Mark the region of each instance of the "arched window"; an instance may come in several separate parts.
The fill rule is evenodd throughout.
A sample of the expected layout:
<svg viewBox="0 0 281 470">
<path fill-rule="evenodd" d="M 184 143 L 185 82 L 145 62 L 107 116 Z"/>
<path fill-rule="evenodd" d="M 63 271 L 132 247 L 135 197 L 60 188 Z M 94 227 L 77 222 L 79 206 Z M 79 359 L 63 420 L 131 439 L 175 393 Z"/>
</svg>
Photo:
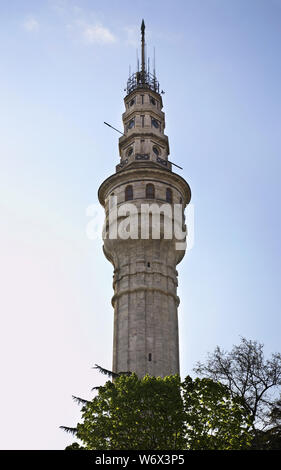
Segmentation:
<svg viewBox="0 0 281 470">
<path fill-rule="evenodd" d="M 127 157 L 131 156 L 133 152 L 133 147 L 130 147 L 127 152 Z"/>
<path fill-rule="evenodd" d="M 128 185 L 125 189 L 125 201 L 132 200 L 133 198 L 133 189 L 132 185 Z"/>
<path fill-rule="evenodd" d="M 172 190 L 169 188 L 167 188 L 166 191 L 166 202 L 171 203 L 173 202 Z"/>
<path fill-rule="evenodd" d="M 151 117 L 151 125 L 155 127 L 156 129 L 160 128 L 160 126 L 159 121 L 154 118 Z"/>
<path fill-rule="evenodd" d="M 155 188 L 153 184 L 147 184 L 146 187 L 146 199 L 154 199 L 155 197 Z"/>
<path fill-rule="evenodd" d="M 160 155 L 160 151 L 158 147 L 154 146 L 153 147 L 153 151 L 157 157 L 158 156 Z"/>
<path fill-rule="evenodd" d="M 135 128 L 135 122 L 134 118 L 132 119 L 131 119 L 127 125 L 127 130 L 132 129 L 134 126 Z"/>
</svg>

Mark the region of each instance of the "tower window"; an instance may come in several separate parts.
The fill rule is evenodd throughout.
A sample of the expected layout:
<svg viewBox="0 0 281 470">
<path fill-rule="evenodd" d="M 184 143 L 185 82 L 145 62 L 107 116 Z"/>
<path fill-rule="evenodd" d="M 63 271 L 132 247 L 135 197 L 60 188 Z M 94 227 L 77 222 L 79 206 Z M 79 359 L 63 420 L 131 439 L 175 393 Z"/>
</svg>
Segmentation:
<svg viewBox="0 0 281 470">
<path fill-rule="evenodd" d="M 141 95 L 141 104 L 144 104 L 144 95 Z"/>
<path fill-rule="evenodd" d="M 151 122 L 152 126 L 153 126 L 158 129 L 159 127 L 159 123 L 155 118 L 151 118 Z"/>
<path fill-rule="evenodd" d="M 148 355 L 148 361 L 151 362 L 152 360 L 152 355 L 150 352 Z"/>
<path fill-rule="evenodd" d="M 156 105 L 156 100 L 152 97 L 150 97 L 150 103 L 154 105 Z"/>
<path fill-rule="evenodd" d="M 155 188 L 153 184 L 147 184 L 146 187 L 146 199 L 154 199 L 155 197 Z"/>
<path fill-rule="evenodd" d="M 128 185 L 125 189 L 125 201 L 132 200 L 133 198 L 133 189 L 132 185 Z"/>
<path fill-rule="evenodd" d="M 133 106 L 135 103 L 135 99 L 132 99 L 129 104 L 131 106 Z"/>
<path fill-rule="evenodd" d="M 127 155 L 128 157 L 132 155 L 133 151 L 133 147 L 130 147 L 128 151 L 127 150 Z"/>
<path fill-rule="evenodd" d="M 172 194 L 172 190 L 169 188 L 167 188 L 166 191 L 166 202 L 171 203 L 172 203 L 173 199 Z"/>
<path fill-rule="evenodd" d="M 147 267 L 151 268 L 150 267 L 150 262 L 147 262 Z"/>
<path fill-rule="evenodd" d="M 127 127 L 127 129 L 131 129 L 135 126 L 135 122 L 134 119 L 131 119 L 128 124 Z"/>
<path fill-rule="evenodd" d="M 160 151 L 158 148 L 159 147 L 153 146 L 153 151 L 157 157 L 158 155 L 159 157 Z"/>
<path fill-rule="evenodd" d="M 142 115 L 141 116 L 141 124 L 143 128 L 144 126 L 144 117 L 146 116 Z"/>
</svg>

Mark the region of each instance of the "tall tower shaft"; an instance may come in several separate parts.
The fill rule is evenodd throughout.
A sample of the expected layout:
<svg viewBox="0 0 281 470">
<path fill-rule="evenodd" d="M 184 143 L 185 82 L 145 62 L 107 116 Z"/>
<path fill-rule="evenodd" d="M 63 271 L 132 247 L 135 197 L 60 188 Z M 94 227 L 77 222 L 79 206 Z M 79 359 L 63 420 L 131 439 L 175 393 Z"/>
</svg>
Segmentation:
<svg viewBox="0 0 281 470">
<path fill-rule="evenodd" d="M 169 149 L 168 137 L 164 134 L 165 124 L 165 116 L 162 110 L 163 105 L 158 82 L 155 75 L 146 70 L 145 59 L 145 26 L 143 21 L 141 26 L 142 42 L 142 60 L 141 69 L 129 77 L 127 84 L 127 93 L 124 99 L 125 111 L 122 116 L 124 127 L 124 134 L 119 140 L 120 163 L 116 167 L 116 172 L 104 181 L 99 188 L 99 200 L 105 209 L 104 254 L 114 267 L 113 285 L 114 293 L 112 300 L 114 311 L 113 372 L 129 371 L 136 372 L 140 378 L 146 374 L 162 377 L 179 372 L 178 308 L 179 300 L 177 293 L 177 274 L 176 266 L 181 260 L 185 253 L 184 249 L 177 250 L 177 241 L 173 234 L 169 239 L 165 235 L 165 226 L 164 214 L 160 215 L 160 237 L 154 238 L 151 227 L 146 236 L 142 236 L 140 224 L 143 205 L 153 204 L 160 208 L 165 204 L 171 211 L 170 216 L 173 227 L 175 222 L 172 210 L 175 204 L 182 205 L 182 211 L 190 201 L 191 195 L 188 183 L 180 176 L 172 171 L 172 164 L 168 161 Z M 128 204 L 133 205 L 137 213 L 137 236 L 131 237 L 125 239 L 113 230 L 114 219 L 110 215 L 112 197 L 116 198 L 117 227 L 124 222 L 124 211 Z"/>
</svg>

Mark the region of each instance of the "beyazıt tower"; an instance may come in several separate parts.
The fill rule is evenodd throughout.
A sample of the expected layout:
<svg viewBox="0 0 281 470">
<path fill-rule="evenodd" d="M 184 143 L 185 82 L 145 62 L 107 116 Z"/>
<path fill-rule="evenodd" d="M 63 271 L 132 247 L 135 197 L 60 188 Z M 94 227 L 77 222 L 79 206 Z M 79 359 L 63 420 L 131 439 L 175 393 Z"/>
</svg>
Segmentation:
<svg viewBox="0 0 281 470">
<path fill-rule="evenodd" d="M 182 213 L 192 197 L 188 183 L 180 176 L 172 171 L 172 163 L 168 160 L 169 150 L 168 137 L 164 134 L 165 124 L 165 116 L 162 110 L 163 105 L 155 70 L 151 74 L 146 63 L 145 50 L 145 26 L 142 20 L 141 31 L 142 40 L 141 69 L 129 76 L 127 84 L 127 93 L 124 99 L 125 111 L 122 117 L 124 125 L 124 133 L 119 140 L 120 163 L 116 167 L 116 172 L 103 182 L 98 191 L 99 201 L 105 209 L 104 244 L 103 248 L 105 256 L 114 266 L 113 286 L 114 292 L 112 303 L 114 310 L 113 372 L 131 371 L 142 377 L 146 374 L 163 377 L 167 375 L 179 373 L 178 305 L 180 300 L 177 294 L 177 265 L 182 259 L 185 253 L 185 243 L 178 244 L 174 234 L 168 238 L 164 233 L 165 217 L 161 211 L 159 236 L 155 238 L 152 233 L 153 217 L 149 213 L 148 220 L 151 226 L 145 236 L 141 231 L 140 224 L 142 208 L 152 204 L 158 209 L 165 207 L 171 210 L 176 206 L 180 207 Z M 137 214 L 134 219 L 137 229 L 133 236 L 120 236 L 119 225 L 124 221 L 127 205 L 133 206 Z M 112 200 L 116 201 L 114 208 L 116 216 L 111 218 Z M 175 218 L 172 211 L 169 220 L 175 227 Z M 181 223 L 181 229 L 185 229 L 184 219 Z"/>
</svg>

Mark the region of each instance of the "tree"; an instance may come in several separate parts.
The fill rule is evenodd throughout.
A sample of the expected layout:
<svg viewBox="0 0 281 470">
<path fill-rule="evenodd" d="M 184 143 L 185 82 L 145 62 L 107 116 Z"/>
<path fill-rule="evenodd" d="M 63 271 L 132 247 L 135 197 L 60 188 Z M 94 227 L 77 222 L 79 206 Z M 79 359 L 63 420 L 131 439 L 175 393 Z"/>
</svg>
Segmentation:
<svg viewBox="0 0 281 470">
<path fill-rule="evenodd" d="M 251 428 L 251 419 L 238 397 L 232 397 L 227 386 L 207 378 L 193 380 L 188 375 L 182 385 L 185 417 L 186 434 L 185 432 L 187 448 L 194 450 L 235 450 L 246 449 L 251 445 L 252 437 L 250 430 Z"/>
<path fill-rule="evenodd" d="M 272 422 L 270 415 L 276 403 L 276 397 L 281 385 L 281 355 L 278 353 L 272 354 L 271 359 L 265 359 L 263 349 L 263 344 L 243 338 L 238 346 L 234 346 L 229 353 L 217 347 L 213 353 L 208 355 L 208 361 L 204 364 L 199 362 L 194 370 L 199 376 L 207 377 L 227 385 L 232 397 L 239 397 L 250 415 L 253 423 L 253 427 L 257 436 L 262 431 L 272 428 Z"/>
<path fill-rule="evenodd" d="M 77 425 L 76 435 L 83 443 L 86 449 L 120 450 L 131 449 L 181 449 L 183 445 L 183 405 L 180 393 L 180 381 L 179 376 L 170 376 L 163 379 L 146 376 L 140 380 L 134 373 L 129 376 L 122 375 L 113 381 L 107 381 L 105 385 L 99 388 L 97 396 L 90 402 L 83 405 L 82 412 L 83 423 Z"/>
<path fill-rule="evenodd" d="M 270 427 L 264 431 L 265 430 L 256 430 L 256 434 L 252 444 L 253 449 L 268 450 L 281 450 L 281 398 L 275 401 L 272 407 L 272 409 L 269 414 L 269 423 Z"/>
<path fill-rule="evenodd" d="M 226 386 L 216 383 L 209 379 L 199 379 L 193 380 L 188 376 L 182 384 L 178 375 L 163 378 L 146 376 L 140 380 L 135 374 L 128 375 L 122 374 L 113 381 L 109 381 L 103 386 L 98 388 L 98 394 L 90 401 L 78 399 L 82 404 L 82 421 L 75 429 L 63 427 L 67 431 L 72 432 L 84 443 L 82 448 L 76 443 L 66 449 L 79 449 L 83 448 L 89 450 L 99 449 L 106 450 L 142 450 L 223 449 L 240 449 L 249 446 L 251 439 L 249 416 L 237 398 L 233 399 Z"/>
</svg>

